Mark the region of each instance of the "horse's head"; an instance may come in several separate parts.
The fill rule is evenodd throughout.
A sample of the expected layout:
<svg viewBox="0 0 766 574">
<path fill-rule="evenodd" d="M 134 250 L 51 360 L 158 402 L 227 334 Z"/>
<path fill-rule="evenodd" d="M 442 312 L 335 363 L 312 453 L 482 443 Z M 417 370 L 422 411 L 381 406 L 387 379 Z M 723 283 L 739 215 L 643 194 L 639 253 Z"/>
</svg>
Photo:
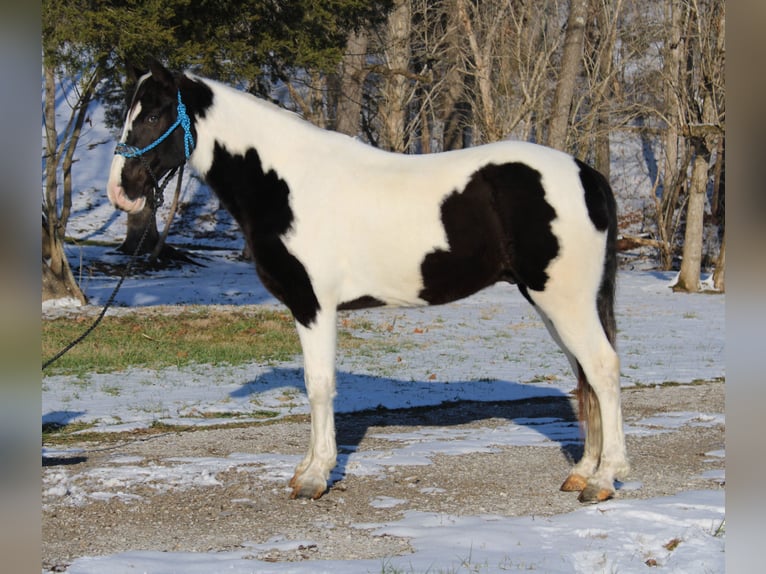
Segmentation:
<svg viewBox="0 0 766 574">
<path fill-rule="evenodd" d="M 150 65 L 150 71 L 140 78 L 127 115 L 121 138 L 111 165 L 107 189 L 109 200 L 115 207 L 130 213 L 137 213 L 144 208 L 147 198 L 151 198 L 157 182 L 166 174 L 183 163 L 193 150 L 196 133 L 191 119 L 182 100 L 182 85 L 190 83 L 187 77 L 174 75 L 154 60 Z"/>
</svg>

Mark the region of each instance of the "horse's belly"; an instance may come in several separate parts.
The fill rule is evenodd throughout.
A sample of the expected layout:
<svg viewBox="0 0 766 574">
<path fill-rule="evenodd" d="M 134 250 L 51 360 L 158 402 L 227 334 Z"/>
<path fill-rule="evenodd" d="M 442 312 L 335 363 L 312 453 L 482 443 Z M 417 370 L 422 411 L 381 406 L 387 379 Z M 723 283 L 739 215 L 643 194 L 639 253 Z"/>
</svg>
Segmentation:
<svg viewBox="0 0 766 574">
<path fill-rule="evenodd" d="M 403 269 L 377 268 L 379 269 L 368 269 L 366 273 L 360 269 L 348 274 L 343 282 L 340 299 L 342 303 L 357 301 L 355 306 L 342 305 L 342 308 L 362 308 L 361 303 L 366 301 L 371 304 L 362 305 L 365 307 L 378 306 L 390 306 L 394 307 L 409 306 L 420 306 L 428 303 L 420 296 L 423 286 L 421 273 L 416 269 L 412 269 L 405 273 Z"/>
</svg>

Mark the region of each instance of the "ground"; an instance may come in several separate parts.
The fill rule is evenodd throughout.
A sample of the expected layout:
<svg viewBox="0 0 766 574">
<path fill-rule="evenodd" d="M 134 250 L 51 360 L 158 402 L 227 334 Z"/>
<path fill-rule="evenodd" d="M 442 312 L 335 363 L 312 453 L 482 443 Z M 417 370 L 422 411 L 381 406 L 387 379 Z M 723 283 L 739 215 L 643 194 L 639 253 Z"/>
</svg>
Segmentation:
<svg viewBox="0 0 766 574">
<path fill-rule="evenodd" d="M 131 463 L 144 467 L 149 475 L 191 459 L 220 458 L 240 453 L 303 454 L 310 428 L 305 414 L 271 423 L 210 430 L 199 428 L 146 435 L 130 433 L 96 442 L 68 445 L 68 452 L 84 449 L 78 454 L 46 458 L 43 467 L 43 570 L 64 571 L 77 557 L 107 555 L 135 549 L 169 552 L 215 552 L 242 548 L 243 540 L 252 541 L 252 557 L 266 562 L 377 559 L 383 571 L 388 557 L 412 552 L 407 536 L 380 535 L 374 526 L 399 519 L 408 511 L 437 512 L 451 515 L 550 516 L 579 509 L 575 495 L 557 491 L 579 449 L 571 443 L 566 446 L 500 446 L 481 453 L 467 447 L 465 454 L 435 454 L 429 464 L 397 464 L 368 475 L 347 473 L 319 501 L 289 500 L 286 482 L 290 469 L 285 467 L 284 479 L 261 475 L 256 463 L 236 464 L 198 484 L 176 489 L 168 478 L 163 487 L 139 481 L 110 483 L 91 480 L 93 472 L 106 468 L 119 477 L 119 468 Z M 725 461 L 708 455 L 724 448 L 725 428 L 721 421 L 701 419 L 661 432 L 628 432 L 627 447 L 634 470 L 617 496 L 625 500 L 648 499 L 696 489 L 724 488 L 721 480 L 706 478 L 704 473 L 722 469 Z M 566 398 L 552 397 L 487 403 L 455 402 L 441 406 L 351 413 L 338 416 L 338 444 L 357 444 L 356 453 L 395 449 L 397 443 L 375 435 L 410 432 L 441 425 L 455 429 L 502 430 L 504 422 L 521 417 L 551 417 L 571 421 L 573 405 Z M 623 392 L 626 425 L 675 412 L 724 413 L 724 382 L 713 381 L 690 384 L 627 388 Z M 77 504 L 52 488 L 57 473 L 66 475 L 69 489 L 98 491 L 101 500 L 80 496 Z"/>
</svg>

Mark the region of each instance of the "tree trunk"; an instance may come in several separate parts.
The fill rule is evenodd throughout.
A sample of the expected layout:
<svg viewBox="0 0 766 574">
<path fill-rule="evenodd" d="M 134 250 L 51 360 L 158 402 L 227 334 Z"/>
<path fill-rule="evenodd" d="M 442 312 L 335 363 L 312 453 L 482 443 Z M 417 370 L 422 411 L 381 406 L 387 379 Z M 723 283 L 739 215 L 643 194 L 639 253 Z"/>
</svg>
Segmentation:
<svg viewBox="0 0 766 574">
<path fill-rule="evenodd" d="M 723 227 L 725 223 L 725 135 L 719 139 L 714 170 L 713 187 L 713 192 L 711 202 L 711 213 L 714 219 L 719 225 Z"/>
<path fill-rule="evenodd" d="M 366 60 L 368 41 L 368 37 L 364 29 L 357 32 L 352 31 L 348 38 L 346 52 L 340 64 L 337 79 L 335 131 L 354 137 L 360 133 L 361 112 L 364 82 L 367 75 Z"/>
<path fill-rule="evenodd" d="M 126 236 L 122 244 L 118 247 L 118 251 L 130 255 L 135 253 L 140 254 L 144 254 L 151 253 L 157 244 L 160 237 L 157 226 L 155 213 L 152 209 L 147 201 L 143 209 L 137 213 L 129 213 L 127 217 L 127 231 Z M 141 239 L 144 235 L 145 232 L 146 234 L 142 244 Z"/>
<path fill-rule="evenodd" d="M 724 228 L 723 236 L 721 242 L 719 254 L 716 261 L 713 276 L 713 284 L 715 289 L 720 292 L 725 292 L 725 253 L 726 233 Z"/>
<path fill-rule="evenodd" d="M 701 286 L 700 281 L 705 202 L 707 189 L 710 153 L 703 141 L 697 140 L 695 144 L 695 157 L 693 161 L 687 210 L 682 263 L 677 283 L 674 287 L 675 291 L 695 292 L 699 291 Z"/>
<path fill-rule="evenodd" d="M 682 264 L 675 290 L 695 292 L 701 288 L 700 279 L 704 230 L 704 213 L 708 187 L 711 151 L 717 144 L 717 138 L 722 136 L 717 128 L 721 119 L 718 99 L 722 97 L 724 50 L 724 5 L 710 4 L 707 13 L 702 13 L 700 4 L 694 4 L 689 24 L 689 30 L 693 30 L 696 42 L 687 43 L 690 61 L 695 62 L 695 57 L 700 60 L 696 63 L 700 73 L 688 75 L 686 107 L 689 121 L 684 127 L 694 151 L 694 158 L 690 186 Z"/>
<path fill-rule="evenodd" d="M 157 225 L 156 214 L 147 202 L 143 209 L 135 214 L 128 214 L 126 236 L 123 242 L 116 250 L 127 255 L 142 255 L 149 254 L 150 264 L 159 261 L 178 261 L 199 264 L 181 250 L 175 248 L 165 242 L 175 211 L 175 207 L 171 207 L 166 223 L 165 231 L 160 235 Z M 179 174 L 173 201 L 177 207 L 183 169 Z"/>
<path fill-rule="evenodd" d="M 597 25 L 599 29 L 600 37 L 595 47 L 593 58 L 598 64 L 596 71 L 596 93 L 590 96 L 590 106 L 597 109 L 595 125 L 594 148 L 594 161 L 596 169 L 602 173 L 607 180 L 611 180 L 611 156 L 610 149 L 611 115 L 610 102 L 613 97 L 613 72 L 614 52 L 617 41 L 619 17 L 622 10 L 622 0 L 601 4 L 597 14 Z"/>
<path fill-rule="evenodd" d="M 667 119 L 664 137 L 664 160 L 661 199 L 657 204 L 657 225 L 659 238 L 668 246 L 661 253 L 661 269 L 668 270 L 672 268 L 673 260 L 673 251 L 675 228 L 674 224 L 676 207 L 688 165 L 688 161 L 680 161 L 679 136 L 680 112 L 679 87 L 683 82 L 681 75 L 681 62 L 686 49 L 682 21 L 682 8 L 677 0 L 670 0 L 666 8 L 666 18 L 670 23 L 665 41 L 664 74 L 665 79 L 664 90 L 664 113 Z"/>
<path fill-rule="evenodd" d="M 588 0 L 570 0 L 570 7 L 560 70 L 553 101 L 552 111 L 547 142 L 550 147 L 566 150 L 567 144 L 567 133 L 569 125 L 569 118 L 577 77 L 580 70 L 583 53 L 586 20 L 588 8 Z"/>
<path fill-rule="evenodd" d="M 397 0 L 387 19 L 385 53 L 387 72 L 382 80 L 380 109 L 382 125 L 381 142 L 383 148 L 391 151 L 402 152 L 406 151 L 408 144 L 406 130 L 406 112 L 408 97 L 408 87 L 405 73 L 409 70 L 410 58 L 410 39 L 411 17 L 410 4 L 408 0 Z"/>
<path fill-rule="evenodd" d="M 157 241 L 150 254 L 150 261 L 155 261 L 168 253 L 166 246 L 166 240 L 179 205 L 180 194 L 184 172 L 184 165 L 181 165 L 178 172 L 174 194 L 163 231 L 160 233 Z"/>
<path fill-rule="evenodd" d="M 450 22 L 447 28 L 449 35 L 446 43 L 445 56 L 447 68 L 444 79 L 444 88 L 440 95 L 439 102 L 439 114 L 443 122 L 441 149 L 444 151 L 461 149 L 466 147 L 465 129 L 471 115 L 470 104 L 466 103 L 465 92 L 465 81 L 459 67 L 459 63 L 461 58 L 460 47 L 459 25 L 455 22 L 456 16 L 454 12 L 450 10 L 446 15 Z"/>
<path fill-rule="evenodd" d="M 491 64 L 487 57 L 492 39 L 491 37 L 484 38 L 484 44 L 480 45 L 472 23 L 472 19 L 468 12 L 465 0 L 457 0 L 457 13 L 461 29 L 467 38 L 470 51 L 474 81 L 474 86 L 478 93 L 478 105 L 474 115 L 479 125 L 481 133 L 475 134 L 474 141 L 478 143 L 497 141 L 502 136 L 498 132 L 495 119 L 494 101 L 492 90 Z M 496 17 L 501 18 L 500 13 Z"/>
<path fill-rule="evenodd" d="M 50 65 L 44 65 L 45 102 L 44 107 L 44 120 L 46 136 L 45 175 L 45 203 L 43 208 L 42 259 L 42 301 L 64 297 L 71 297 L 84 304 L 86 299 L 73 275 L 63 247 L 65 229 L 61 222 L 58 210 L 58 196 L 57 167 L 62 156 L 56 126 L 55 103 L 55 71 Z M 71 198 L 63 200 L 64 205 L 71 202 Z M 71 141 L 69 145 L 77 145 Z"/>
</svg>

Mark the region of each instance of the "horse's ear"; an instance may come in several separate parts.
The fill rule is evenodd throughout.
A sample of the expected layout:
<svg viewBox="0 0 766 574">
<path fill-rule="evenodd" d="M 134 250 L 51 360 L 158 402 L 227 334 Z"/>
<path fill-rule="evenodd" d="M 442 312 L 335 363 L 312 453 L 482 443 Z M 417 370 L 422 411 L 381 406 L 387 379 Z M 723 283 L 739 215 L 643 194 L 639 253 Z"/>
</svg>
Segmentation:
<svg viewBox="0 0 766 574">
<path fill-rule="evenodd" d="M 175 81 L 172 73 L 163 66 L 160 62 L 153 58 L 151 58 L 148 63 L 153 78 L 161 85 L 171 88 L 175 88 Z"/>
<path fill-rule="evenodd" d="M 134 83 L 145 74 L 147 73 L 147 70 L 134 65 L 129 65 L 126 70 L 129 82 Z"/>
</svg>

